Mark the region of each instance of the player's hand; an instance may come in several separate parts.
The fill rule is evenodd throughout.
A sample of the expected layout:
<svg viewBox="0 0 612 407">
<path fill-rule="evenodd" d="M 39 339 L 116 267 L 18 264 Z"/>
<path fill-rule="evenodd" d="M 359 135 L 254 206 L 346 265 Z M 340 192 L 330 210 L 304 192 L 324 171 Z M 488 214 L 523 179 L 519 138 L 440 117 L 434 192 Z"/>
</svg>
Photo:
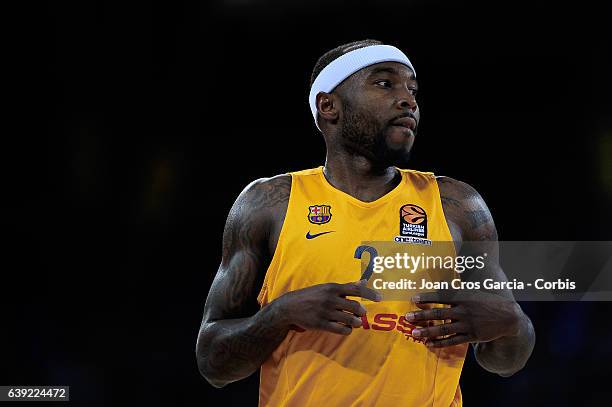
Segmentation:
<svg viewBox="0 0 612 407">
<path fill-rule="evenodd" d="M 426 339 L 426 346 L 436 348 L 451 346 L 471 342 L 488 342 L 506 336 L 513 336 L 518 334 L 522 311 L 515 301 L 499 295 L 480 291 L 470 291 L 445 290 L 436 292 L 422 293 L 412 298 L 418 308 L 424 308 L 424 305 L 434 303 L 451 305 L 451 308 L 432 308 L 419 311 L 413 311 L 406 314 L 405 318 L 413 324 L 425 327 L 412 330 L 412 337 Z M 431 326 L 430 321 L 446 321 L 442 324 Z"/>
<path fill-rule="evenodd" d="M 352 328 L 360 327 L 362 323 L 361 316 L 365 315 L 366 310 L 358 301 L 346 299 L 347 296 L 358 297 L 375 301 L 380 301 L 381 295 L 376 291 L 366 287 L 366 280 L 344 284 L 330 283 L 317 285 L 286 293 L 274 301 L 282 314 L 291 324 L 302 330 L 321 330 L 346 335 L 352 333 Z"/>
</svg>

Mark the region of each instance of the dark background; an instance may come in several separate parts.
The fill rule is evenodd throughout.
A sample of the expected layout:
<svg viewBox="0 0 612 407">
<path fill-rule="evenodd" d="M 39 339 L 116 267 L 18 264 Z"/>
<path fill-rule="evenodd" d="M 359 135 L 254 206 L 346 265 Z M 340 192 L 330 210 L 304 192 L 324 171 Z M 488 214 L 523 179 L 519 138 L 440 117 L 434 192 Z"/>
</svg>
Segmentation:
<svg viewBox="0 0 612 407">
<path fill-rule="evenodd" d="M 258 376 L 215 390 L 198 375 L 194 351 L 203 305 L 220 259 L 222 226 L 232 202 L 244 186 L 255 178 L 322 165 L 325 147 L 312 122 L 307 102 L 309 76 L 318 57 L 330 48 L 356 39 L 375 38 L 404 49 L 418 72 L 422 118 L 411 168 L 432 171 L 468 182 L 480 191 L 493 212 L 502 240 L 611 240 L 612 180 L 611 42 L 603 10 L 584 3 L 421 1 L 326 1 L 219 0 L 199 3 L 170 2 L 156 3 L 93 1 L 26 6 L 7 41 L 13 75 L 5 78 L 19 89 L 11 103 L 17 125 L 2 138 L 2 309 L 0 385 L 70 385 L 74 404 L 106 406 L 128 401 L 133 405 L 256 405 Z M 461 380 L 466 406 L 568 405 L 603 405 L 612 397 L 609 381 L 612 358 L 611 303 L 524 303 L 538 335 L 535 351 L 525 370 L 506 380 L 481 370 L 470 354 Z"/>
</svg>

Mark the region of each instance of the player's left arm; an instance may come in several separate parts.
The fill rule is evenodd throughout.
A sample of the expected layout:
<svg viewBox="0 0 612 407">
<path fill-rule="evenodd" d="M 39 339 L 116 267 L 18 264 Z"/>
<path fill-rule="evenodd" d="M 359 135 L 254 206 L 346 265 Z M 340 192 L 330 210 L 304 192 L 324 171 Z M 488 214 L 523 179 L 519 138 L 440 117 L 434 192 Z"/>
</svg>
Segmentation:
<svg viewBox="0 0 612 407">
<path fill-rule="evenodd" d="M 421 293 L 415 300 L 415 304 L 434 303 L 450 304 L 450 308 L 437 308 L 409 313 L 407 319 L 418 324 L 432 320 L 448 320 L 452 322 L 416 330 L 416 335 L 427 339 L 427 345 L 434 348 L 450 346 L 469 342 L 473 343 L 477 361 L 486 370 L 504 376 L 510 376 L 523 368 L 532 352 L 535 342 L 535 334 L 531 321 L 516 302 L 510 290 L 484 291 L 464 290 L 460 292 Z M 447 177 L 439 177 L 438 182 L 445 215 L 454 240 L 462 244 L 458 254 L 475 256 L 487 252 L 484 269 L 472 271 L 470 277 L 463 275 L 462 279 L 473 277 L 481 282 L 488 278 L 498 281 L 508 281 L 499 263 L 499 248 L 497 231 L 491 214 L 484 200 L 476 190 L 467 184 Z"/>
</svg>

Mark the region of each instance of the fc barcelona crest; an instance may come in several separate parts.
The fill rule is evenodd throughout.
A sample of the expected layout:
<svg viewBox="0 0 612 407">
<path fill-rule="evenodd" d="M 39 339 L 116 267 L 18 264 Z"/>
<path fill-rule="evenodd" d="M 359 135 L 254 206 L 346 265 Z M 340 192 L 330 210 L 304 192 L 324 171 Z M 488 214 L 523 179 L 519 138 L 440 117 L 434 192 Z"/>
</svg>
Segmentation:
<svg viewBox="0 0 612 407">
<path fill-rule="evenodd" d="M 332 214 L 331 213 L 331 206 L 327 205 L 315 205 L 313 206 L 309 206 L 309 212 L 308 219 L 311 223 L 316 224 L 323 224 L 328 223 L 331 219 Z"/>
</svg>

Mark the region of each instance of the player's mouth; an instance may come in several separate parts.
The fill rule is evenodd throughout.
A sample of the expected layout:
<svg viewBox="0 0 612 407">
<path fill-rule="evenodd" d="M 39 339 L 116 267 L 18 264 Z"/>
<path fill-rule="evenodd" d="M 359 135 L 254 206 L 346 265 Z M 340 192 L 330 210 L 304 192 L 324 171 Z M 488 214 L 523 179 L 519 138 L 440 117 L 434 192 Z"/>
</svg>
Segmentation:
<svg viewBox="0 0 612 407">
<path fill-rule="evenodd" d="M 416 128 L 416 120 L 411 117 L 404 117 L 397 119 L 392 122 L 391 125 L 406 128 L 411 130 L 414 132 Z"/>
</svg>

